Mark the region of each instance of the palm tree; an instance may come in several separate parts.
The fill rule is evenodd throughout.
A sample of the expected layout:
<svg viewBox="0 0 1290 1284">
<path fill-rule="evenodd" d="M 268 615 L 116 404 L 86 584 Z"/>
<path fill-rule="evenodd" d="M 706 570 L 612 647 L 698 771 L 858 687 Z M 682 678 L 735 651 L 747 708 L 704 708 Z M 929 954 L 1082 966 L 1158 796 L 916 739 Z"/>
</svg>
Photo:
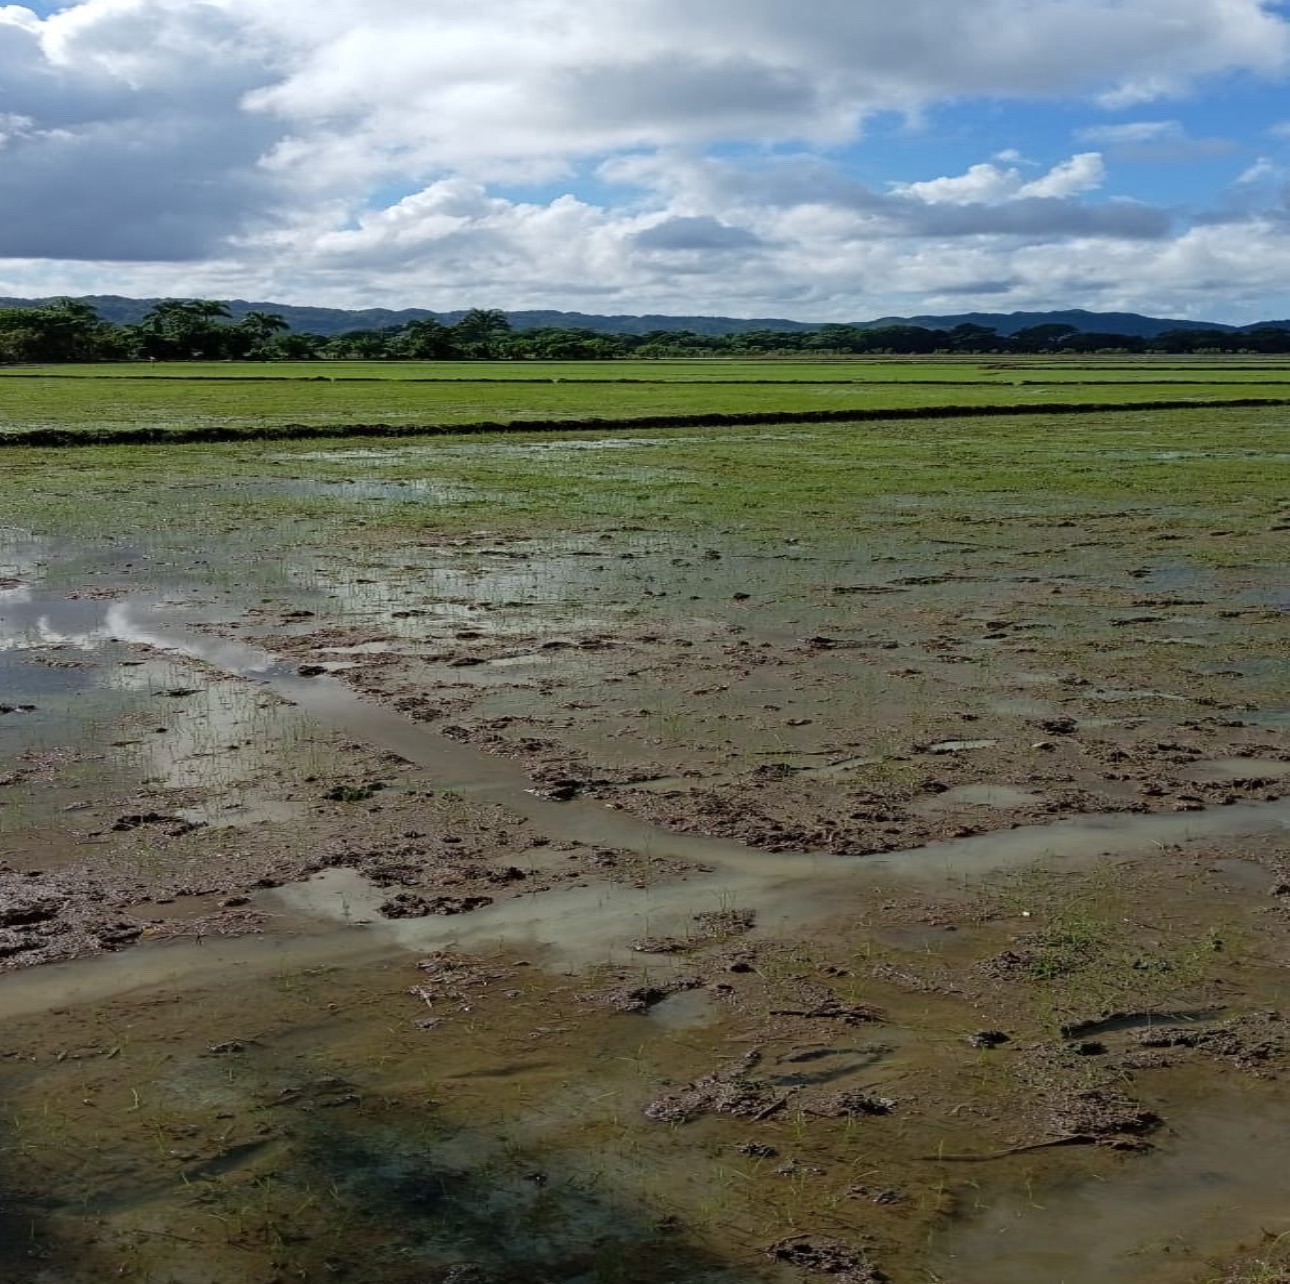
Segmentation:
<svg viewBox="0 0 1290 1284">
<path fill-rule="evenodd" d="M 149 355 L 185 358 L 217 355 L 220 342 L 218 320 L 229 318 L 231 314 L 227 305 L 220 301 L 195 299 L 164 299 L 155 304 L 142 319 L 140 327 Z"/>
<path fill-rule="evenodd" d="M 258 311 L 250 311 L 241 318 L 236 328 L 249 339 L 252 356 L 263 351 L 275 334 L 291 329 L 289 324 L 281 314 Z"/>
<path fill-rule="evenodd" d="M 495 357 L 502 354 L 505 344 L 511 333 L 511 325 L 505 313 L 498 309 L 471 308 L 452 328 L 456 345 L 463 355 L 478 357 Z"/>
<path fill-rule="evenodd" d="M 457 355 L 454 331 L 434 318 L 419 318 L 406 324 L 395 340 L 395 345 L 398 355 L 415 359 L 441 359 L 450 358 Z"/>
</svg>

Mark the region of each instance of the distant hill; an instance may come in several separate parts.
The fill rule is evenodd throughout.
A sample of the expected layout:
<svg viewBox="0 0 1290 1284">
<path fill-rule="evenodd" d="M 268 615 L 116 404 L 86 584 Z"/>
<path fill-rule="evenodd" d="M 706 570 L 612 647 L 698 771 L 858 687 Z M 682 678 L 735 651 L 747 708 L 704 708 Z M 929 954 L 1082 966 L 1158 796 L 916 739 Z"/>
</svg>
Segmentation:
<svg viewBox="0 0 1290 1284">
<path fill-rule="evenodd" d="M 1211 322 L 1149 317 L 1137 313 L 1099 312 L 1074 309 L 1042 312 L 984 313 L 977 312 L 940 316 L 888 317 L 861 324 L 868 328 L 900 324 L 947 330 L 964 323 L 989 327 L 1004 335 L 1011 335 L 1033 326 L 1051 324 L 1069 325 L 1081 332 L 1115 333 L 1151 339 L 1168 330 L 1183 329 L 1234 332 L 1256 328 L 1252 326 L 1241 327 Z"/>
<path fill-rule="evenodd" d="M 1035 325 L 1064 324 L 1083 332 L 1115 333 L 1151 339 L 1170 329 L 1209 330 L 1234 333 L 1270 326 L 1290 328 L 1290 321 L 1272 321 L 1236 326 L 1212 322 L 1150 317 L 1136 313 L 1096 312 L 1075 309 L 1042 312 L 972 313 L 883 318 L 849 323 L 863 328 L 908 325 L 947 330 L 962 324 L 982 325 L 1007 336 Z M 506 312 L 514 329 L 558 328 L 581 329 L 602 333 L 639 335 L 655 331 L 686 331 L 706 335 L 725 335 L 759 330 L 794 332 L 819 330 L 822 325 L 779 318 L 737 318 L 713 316 L 601 315 L 541 310 Z M 234 319 L 254 310 L 281 314 L 293 330 L 329 336 L 354 330 L 396 327 L 416 319 L 433 318 L 450 325 L 465 315 L 465 310 L 437 311 L 415 308 L 395 310 L 379 308 L 352 310 L 231 299 L 228 304 Z M 158 300 L 108 296 L 84 296 L 78 300 L 95 308 L 105 320 L 118 324 L 136 324 Z M 0 298 L 0 309 L 46 305 L 54 299 Z"/>
<path fill-rule="evenodd" d="M 700 334 L 718 335 L 763 330 L 786 332 L 818 330 L 819 325 L 778 318 L 752 319 L 695 316 L 631 315 L 606 316 L 546 310 L 506 312 L 511 324 L 517 331 L 549 327 L 590 330 L 600 333 L 643 334 L 655 331 L 687 331 Z M 240 300 L 225 300 L 235 320 L 254 310 L 281 314 L 293 330 L 329 336 L 355 330 L 401 326 L 416 319 L 433 318 L 450 325 L 464 317 L 466 309 L 438 311 L 416 308 L 393 310 L 380 308 L 353 310 Z M 76 300 L 94 307 L 104 320 L 117 324 L 135 324 L 160 300 L 107 296 L 82 296 Z M 31 299 L 0 297 L 0 309 L 39 306 L 56 301 L 52 298 Z"/>
<path fill-rule="evenodd" d="M 389 310 L 385 309 L 350 310 L 239 300 L 225 300 L 235 320 L 252 311 L 274 312 L 283 315 L 293 331 L 332 335 L 359 329 L 374 329 L 402 325 L 415 319 L 445 315 L 422 309 Z M 155 298 L 138 299 L 121 296 L 80 296 L 75 301 L 91 305 L 103 319 L 114 324 L 137 324 L 159 300 Z M 37 306 L 53 303 L 55 298 L 31 299 L 0 297 L 0 309 Z"/>
</svg>

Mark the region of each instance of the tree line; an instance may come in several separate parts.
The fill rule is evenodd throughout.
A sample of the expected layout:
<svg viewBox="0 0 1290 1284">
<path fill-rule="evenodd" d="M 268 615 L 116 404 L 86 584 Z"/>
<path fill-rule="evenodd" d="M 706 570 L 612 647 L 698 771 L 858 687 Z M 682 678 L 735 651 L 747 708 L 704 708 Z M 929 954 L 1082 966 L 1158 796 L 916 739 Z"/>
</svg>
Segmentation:
<svg viewBox="0 0 1290 1284">
<path fill-rule="evenodd" d="M 234 321 L 227 305 L 213 300 L 175 299 L 159 301 L 137 324 L 112 324 L 86 304 L 68 299 L 41 306 L 0 310 L 0 363 L 122 361 L 408 359 L 459 360 L 499 359 L 592 360 L 713 356 L 988 354 L 1125 354 L 1290 353 L 1290 329 L 1270 326 L 1239 332 L 1176 328 L 1149 339 L 1124 334 L 1085 332 L 1066 324 L 1041 324 L 1005 336 L 987 326 L 964 324 L 946 330 L 910 325 L 871 327 L 829 324 L 805 331 L 758 330 L 720 335 L 658 330 L 640 335 L 611 334 L 559 327 L 515 331 L 502 310 L 473 308 L 453 325 L 428 318 L 379 329 L 360 329 L 332 336 L 291 331 L 286 320 L 276 313 L 253 311 Z"/>
</svg>

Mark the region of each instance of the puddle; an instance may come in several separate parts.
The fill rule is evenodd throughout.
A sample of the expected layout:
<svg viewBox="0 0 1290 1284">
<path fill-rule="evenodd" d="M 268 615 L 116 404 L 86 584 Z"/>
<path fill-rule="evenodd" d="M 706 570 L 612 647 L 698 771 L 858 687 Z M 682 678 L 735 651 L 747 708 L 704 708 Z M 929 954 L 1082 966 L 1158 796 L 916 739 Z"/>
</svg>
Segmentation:
<svg viewBox="0 0 1290 1284">
<path fill-rule="evenodd" d="M 667 1030 L 684 1030 L 704 1028 L 719 1023 L 723 1014 L 722 1006 L 706 991 L 696 989 L 677 993 L 652 1006 L 648 1012 L 648 1019 Z"/>
<path fill-rule="evenodd" d="M 392 948 L 423 952 L 452 948 L 485 952 L 498 949 L 519 950 L 551 968 L 585 968 L 606 962 L 640 964 L 643 957 L 632 949 L 632 942 L 647 936 L 686 936 L 697 908 L 719 909 L 733 898 L 742 902 L 755 895 L 766 905 L 766 917 L 778 927 L 809 919 L 808 905 L 815 904 L 814 918 L 826 910 L 816 899 L 811 871 L 819 862 L 803 857 L 801 870 L 787 885 L 759 870 L 693 876 L 682 882 L 647 888 L 616 884 L 559 887 L 548 892 L 506 899 L 467 914 L 396 920 L 384 920 L 378 909 L 390 894 L 351 869 L 330 869 L 306 881 L 263 893 L 264 904 L 297 916 L 361 925 L 363 936 Z"/>
<path fill-rule="evenodd" d="M 1225 883 L 1239 891 L 1260 896 L 1264 896 L 1270 893 L 1278 881 L 1276 875 L 1266 867 L 1256 862 L 1234 858 L 1218 858 L 1209 868 L 1211 872 L 1218 874 Z"/>
<path fill-rule="evenodd" d="M 1204 1275 L 1208 1263 L 1236 1253 L 1251 1227 L 1261 1226 L 1272 1236 L 1290 1231 L 1290 1170 L 1282 1160 L 1290 1141 L 1290 1109 L 1259 1095 L 1226 1088 L 1193 1115 L 1179 1119 L 1159 1151 L 1117 1174 L 1115 1182 L 1075 1176 L 1056 1190 L 1002 1199 L 941 1238 L 939 1256 L 942 1275 L 958 1284 L 1035 1284 L 1039 1280 L 1067 1284 L 1136 1284 L 1144 1279 L 1171 1284 L 1190 1284 Z"/>
<path fill-rule="evenodd" d="M 1005 785 L 976 784 L 954 787 L 921 803 L 921 807 L 927 811 L 940 811 L 963 805 L 1005 809 L 1026 807 L 1042 800 L 1042 795 L 1033 791 Z"/>
<path fill-rule="evenodd" d="M 952 830 L 908 813 L 980 808 L 967 818 L 991 828 L 1035 805 L 1168 807 L 1188 769 L 1216 782 L 1286 777 L 1267 736 L 1235 726 L 1225 715 L 1185 724 L 1207 763 L 1172 750 L 1196 678 L 1179 674 L 1202 657 L 1179 645 L 1157 653 L 1125 631 L 1124 649 L 1083 647 L 1140 584 L 1108 577 L 1128 564 L 1132 532 L 1072 554 L 1068 535 L 1008 532 L 1019 510 L 893 496 L 865 509 L 875 521 L 846 547 L 683 526 L 666 535 L 620 532 L 621 521 L 653 521 L 649 503 L 604 517 L 605 539 L 462 533 L 435 506 L 477 504 L 483 493 L 424 479 L 386 480 L 381 463 L 432 474 L 434 459 L 512 456 L 521 484 L 582 467 L 653 502 L 670 476 L 667 454 L 687 439 L 423 445 L 281 454 L 283 480 L 246 488 L 245 512 L 262 495 L 299 497 L 291 561 L 266 576 L 220 548 L 191 549 L 192 530 L 155 532 L 151 551 L 129 571 L 118 546 L 104 580 L 84 580 L 91 553 L 59 558 L 42 588 L 39 558 L 0 565 L 0 686 L 31 692 L 40 710 L 0 720 L 0 750 L 42 734 L 54 746 L 89 693 L 155 711 L 167 734 L 144 737 L 122 755 L 156 788 L 208 798 L 185 817 L 284 821 L 260 785 L 274 754 L 298 758 L 298 733 L 400 781 L 378 805 L 323 806 L 334 771 L 300 791 L 315 809 L 292 840 L 324 861 L 382 856 L 404 836 L 433 852 L 449 815 L 504 813 L 505 859 L 527 872 L 471 913 L 386 920 L 379 907 L 392 894 L 349 867 L 277 888 L 259 887 L 244 913 L 265 935 L 166 942 L 6 975 L 0 1005 L 18 1054 L 5 1061 L 1 1237 L 25 1245 L 29 1222 L 143 1278 L 214 1284 L 240 1278 L 471 1280 L 467 1260 L 486 1255 L 483 1277 L 687 1282 L 781 1277 L 764 1255 L 780 1232 L 833 1230 L 855 1242 L 867 1237 L 892 1279 L 1194 1282 L 1205 1263 L 1175 1268 L 1154 1243 L 1195 1233 L 1192 1249 L 1221 1254 L 1288 1205 L 1274 1165 L 1286 1132 L 1268 1086 L 1191 1118 L 1175 1094 L 1162 1107 L 1161 1151 L 1141 1158 L 1098 1149 L 1010 1157 L 975 1169 L 925 1162 L 941 1133 L 979 1143 L 1030 1139 L 1006 1060 L 1051 1036 L 1062 980 L 983 999 L 977 955 L 994 955 L 1012 932 L 1047 928 L 1064 887 L 1108 937 L 1155 961 L 1154 936 L 1174 933 L 1196 970 L 1263 1002 L 1270 985 L 1251 961 L 1275 950 L 1270 855 L 1290 829 L 1290 802 L 1240 803 L 1208 811 L 1088 814 L 868 857 L 770 851 L 669 830 L 687 824 L 784 844 L 865 852 Z M 144 593 L 58 602 L 51 590 L 117 590 L 187 569 L 213 592 L 266 595 L 235 623 L 256 634 L 289 631 L 291 660 L 203 632 L 198 615 Z M 665 1084 L 671 1090 L 730 1063 L 790 1097 L 765 1116 L 710 1117 L 648 1133 L 643 1104 Z M 1168 629 L 1249 656 L 1239 702 L 1277 704 L 1277 642 L 1261 617 L 1223 624 L 1170 613 Z M 1101 1007 L 1101 971 L 1079 1016 L 1216 1001 L 1160 947 L 1162 969 L 1113 978 L 1129 1001 Z M 713 798 L 670 803 L 616 795 L 628 808 L 665 819 L 662 826 L 584 796 L 562 803 L 528 792 L 557 773 L 641 782 L 661 794 L 702 786 Z M 376 516 L 419 504 L 433 521 L 408 538 L 321 542 L 306 514 L 366 504 Z M 700 959 L 648 957 L 632 948 L 641 937 L 691 936 L 697 912 L 739 905 L 755 925 Z M 642 1017 L 582 1002 L 603 977 L 675 976 L 684 967 L 714 988 L 677 992 Z M 979 880 L 1037 865 L 1030 925 L 960 916 Z M 1018 722 L 1062 713 L 1151 714 L 1151 733 L 1058 737 L 1042 755 Z M 348 1260 L 272 1261 L 277 1242 L 255 1258 L 242 1228 L 268 1227 L 304 1255 L 320 1224 L 368 1236 Z M 185 1106 L 272 1127 L 189 1159 Z M 487 993 L 410 996 L 428 954 L 492 975 Z M 654 1233 L 699 1225 L 707 1243 L 741 1248 L 741 1270 L 678 1254 L 665 1261 Z M 883 1089 L 892 1118 L 811 1116 L 797 1105 Z M 1204 930 L 1249 911 L 1249 948 L 1211 962 Z M 192 834 L 174 851 L 216 861 L 261 837 Z M 931 752 L 959 756 L 910 761 L 916 737 L 977 731 L 983 740 L 943 740 Z M 301 677 L 320 657 L 381 695 L 368 700 L 335 676 Z M 1210 604 L 1233 605 L 1258 590 L 1253 571 Z M 970 1042 L 980 1027 L 1010 1032 L 998 1055 Z M 461 741 L 395 710 L 439 713 Z M 1114 857 L 1137 857 L 1123 906 Z M 336 461 L 335 481 L 308 480 L 307 460 Z M 1218 572 L 1152 571 L 1144 587 Z M 1203 694 L 1228 714 L 1231 693 L 1205 678 Z M 17 1108 L 50 1122 L 14 1135 Z M 761 514 L 730 512 L 739 531 L 760 530 Z M 35 1193 L 11 1218 L 12 1180 Z M 487 861 L 492 833 L 462 824 Z M 215 515 L 218 481 L 193 494 Z M 210 1048 L 235 1033 L 245 1048 L 216 1056 Z M 154 911 L 170 924 L 206 904 Z"/>
<path fill-rule="evenodd" d="M 1245 725 L 1262 727 L 1271 730 L 1283 730 L 1290 729 L 1290 711 L 1266 711 L 1239 715 L 1239 720 Z"/>
<path fill-rule="evenodd" d="M 20 1094 L 58 1158 L 32 1161 L 41 1171 L 37 1200 L 8 1204 L 0 1266 L 6 1280 L 96 1281 L 120 1275 L 179 1284 L 272 1279 L 350 1279 L 386 1283 L 612 1279 L 624 1284 L 647 1284 L 657 1278 L 724 1284 L 777 1276 L 739 1270 L 680 1224 L 658 1227 L 675 1201 L 708 1184 L 710 1163 L 663 1136 L 656 1144 L 638 1128 L 627 1151 L 595 1137 L 605 1106 L 586 1097 L 586 1063 L 576 1110 L 559 1119 L 563 1082 L 549 1083 L 553 1071 L 564 1074 L 582 1047 L 518 1051 L 509 1063 L 461 1056 L 459 1048 L 414 1051 L 401 1039 L 393 1057 L 372 1047 L 390 1042 L 390 1030 L 346 1014 L 308 1035 L 307 1053 L 291 1035 L 248 1043 L 220 1058 L 195 1052 L 189 1030 L 172 1018 L 149 1028 L 174 1050 L 143 1073 L 116 1113 L 118 1087 L 95 1066 L 52 1066 L 50 1094 Z M 72 1087 L 95 1097 L 67 1115 L 45 1108 Z M 127 1269 L 104 1269 L 100 1253 L 108 1241 Z M 113 1063 L 119 1072 L 139 1052 L 127 1042 Z M 530 1107 L 514 1100 L 516 1087 L 541 1094 Z M 228 1003 L 212 1002 L 216 1022 L 229 1022 Z M 429 1085 L 451 1101 L 427 1100 Z M 24 1172 L 11 1184 L 32 1189 Z"/>
<path fill-rule="evenodd" d="M 148 784 L 175 791 L 198 791 L 204 796 L 201 804 L 173 807 L 174 814 L 195 823 L 219 827 L 291 820 L 304 812 L 304 805 L 267 794 L 258 784 L 291 752 L 305 754 L 309 731 L 297 711 L 267 696 L 259 687 L 236 681 L 211 681 L 208 673 L 195 671 L 191 665 L 153 657 L 140 664 L 115 669 L 107 680 L 119 688 L 161 700 L 163 706 L 155 717 L 161 724 L 124 749 L 126 760 L 140 766 Z"/>
<path fill-rule="evenodd" d="M 990 708 L 992 712 L 1004 716 L 1037 719 L 1057 716 L 1056 706 L 1052 703 L 1024 697 L 1013 697 L 992 702 Z"/>
<path fill-rule="evenodd" d="M 876 942 L 903 952 L 934 954 L 959 945 L 972 934 L 971 929 L 955 925 L 930 924 L 929 925 L 880 927 L 872 932 L 872 939 Z"/>
<path fill-rule="evenodd" d="M 0 746 L 16 754 L 70 743 L 82 754 L 94 753 L 143 787 L 203 794 L 201 804 L 170 807 L 171 813 L 196 823 L 224 826 L 288 820 L 300 814 L 301 806 L 265 793 L 259 783 L 292 752 L 309 759 L 310 728 L 301 725 L 303 716 L 256 686 L 218 676 L 180 656 L 141 650 L 129 606 L 121 601 L 44 599 L 31 596 L 18 607 L 0 611 L 0 683 L 36 706 L 28 716 L 0 721 Z"/>
<path fill-rule="evenodd" d="M 1094 701 L 1113 703 L 1152 699 L 1170 701 L 1180 703 L 1191 703 L 1190 698 L 1167 692 L 1150 689 L 1105 689 L 1082 693 L 1083 698 Z"/>
<path fill-rule="evenodd" d="M 111 604 L 91 599 L 69 600 L 38 595 L 28 587 L 0 599 L 0 652 L 32 652 L 64 649 L 69 651 L 92 652 L 115 639 L 112 629 L 105 623 L 105 615 Z"/>
<path fill-rule="evenodd" d="M 710 774 L 702 775 L 697 773 L 687 777 L 661 777 L 640 781 L 634 781 L 622 788 L 665 795 L 682 793 L 710 787 L 714 777 Z"/>
<path fill-rule="evenodd" d="M 880 764 L 884 760 L 879 757 L 852 757 L 826 763 L 822 766 L 803 769 L 803 775 L 823 780 L 843 778 L 863 768 Z"/>
<path fill-rule="evenodd" d="M 788 754 L 776 752 L 759 755 L 767 759 L 760 767 L 777 770 L 802 780 L 841 780 L 866 767 L 880 764 L 883 760 L 877 757 L 846 757 L 834 759 L 827 753 Z M 696 772 L 688 775 L 656 777 L 628 782 L 621 788 L 665 795 L 712 789 L 714 785 L 731 782 L 746 775 L 748 770 L 745 766 L 729 772 L 712 771 Z"/>
<path fill-rule="evenodd" d="M 332 498 L 344 501 L 384 500 L 393 502 L 453 505 L 486 503 L 490 497 L 487 492 L 469 486 L 448 484 L 425 478 L 385 482 L 361 480 L 326 480 L 290 478 L 256 483 L 240 482 L 230 483 L 228 489 L 235 495 L 285 494 L 313 498 Z"/>
<path fill-rule="evenodd" d="M 668 854 L 706 852 L 716 870 L 648 889 L 616 884 L 565 887 L 500 901 L 467 914 L 388 921 L 380 918 L 379 905 L 389 894 L 349 868 L 330 869 L 314 878 L 260 894 L 263 905 L 285 912 L 301 934 L 136 948 L 120 954 L 34 968 L 8 976 L 0 993 L 0 1018 L 40 1011 L 51 1005 L 95 1001 L 142 986 L 191 984 L 225 974 L 258 975 L 274 970 L 388 957 L 392 951 L 519 949 L 549 968 L 580 968 L 611 962 L 640 964 L 630 944 L 643 936 L 686 935 L 697 909 L 720 909 L 734 902 L 756 909 L 758 922 L 749 939 L 782 939 L 839 918 L 849 901 L 864 896 L 874 877 L 957 887 L 985 874 L 1042 862 L 1069 869 L 1113 855 L 1148 854 L 1189 840 L 1274 832 L 1290 828 L 1290 802 L 1239 804 L 1206 812 L 1093 816 L 938 843 L 882 857 L 779 856 L 719 842 L 666 835 L 641 824 L 632 835 L 651 840 L 636 849 Z M 326 920 L 348 929 L 326 931 Z"/>
<path fill-rule="evenodd" d="M 556 458 L 563 455 L 624 450 L 657 449 L 667 453 L 681 445 L 709 446 L 708 439 L 700 437 L 613 437 L 526 442 L 492 442 L 487 449 L 487 455 L 532 458 Z M 272 456 L 275 462 L 290 465 L 301 461 L 322 462 L 403 463 L 415 460 L 474 459 L 482 454 L 481 447 L 444 442 L 433 445 L 400 445 L 377 449 L 353 448 L 284 453 Z M 729 442 L 765 440 L 802 440 L 801 436 L 789 438 L 782 434 L 761 433 L 724 436 L 723 440 Z"/>
<path fill-rule="evenodd" d="M 98 1004 L 124 994 L 156 987 L 180 989 L 204 983 L 238 984 L 242 978 L 262 978 L 303 969 L 346 963 L 355 965 L 388 956 L 388 948 L 359 938 L 356 932 L 346 941 L 333 932 L 306 936 L 278 935 L 236 938 L 211 937 L 200 942 L 186 941 L 143 946 L 68 963 L 52 963 L 7 974 L 0 990 L 0 1014 L 7 1020 L 62 1008 Z"/>
<path fill-rule="evenodd" d="M 1191 779 L 1204 782 L 1238 781 L 1260 779 L 1281 779 L 1290 778 L 1290 761 L 1258 758 L 1228 758 L 1195 763 L 1186 773 Z"/>
<path fill-rule="evenodd" d="M 378 621 L 382 630 L 400 637 L 425 641 L 430 634 L 468 629 L 496 637 L 535 633 L 546 637 L 573 627 L 601 631 L 623 608 L 601 608 L 606 586 L 584 558 L 553 555 L 548 549 L 539 559 L 530 559 L 525 549 L 509 549 L 476 564 L 419 568 L 414 576 L 404 568 L 391 568 L 391 575 L 356 575 L 348 562 L 318 561 L 306 577 L 312 590 L 331 600 L 322 615 L 339 614 L 350 627 Z"/>
<path fill-rule="evenodd" d="M 897 1049 L 891 1043 L 874 1041 L 866 1044 L 805 1048 L 778 1055 L 772 1064 L 769 1079 L 778 1087 L 793 1088 L 844 1084 L 861 1076 L 870 1084 L 884 1076 L 875 1076 L 873 1072 L 881 1065 L 889 1072 Z"/>
<path fill-rule="evenodd" d="M 748 904 L 758 910 L 758 933 L 798 932 L 839 913 L 840 898 L 854 896 L 875 876 L 953 883 L 1038 861 L 1074 863 L 1205 837 L 1220 837 L 1284 828 L 1290 821 L 1290 801 L 1237 805 L 1196 813 L 1094 815 L 933 844 L 888 855 L 854 858 L 808 853 L 773 854 L 731 841 L 673 833 L 587 799 L 560 803 L 529 793 L 531 782 L 518 764 L 456 742 L 352 692 L 335 678 L 301 678 L 292 666 L 257 648 L 185 630 L 158 604 L 120 600 L 77 604 L 79 646 L 86 650 L 122 642 L 198 659 L 228 675 L 243 678 L 284 698 L 323 727 L 400 756 L 425 771 L 434 786 L 500 804 L 551 839 L 576 840 L 700 865 L 685 881 L 648 888 L 615 885 L 570 887 L 508 899 L 466 915 L 386 922 L 377 909 L 386 895 L 349 870 L 334 869 L 311 881 L 268 894 L 297 915 L 345 923 L 374 920 L 346 950 L 433 949 L 450 945 L 486 949 L 504 944 L 539 951 L 552 963 L 577 966 L 625 955 L 628 942 L 643 935 L 683 934 L 698 905 Z M 969 805 L 1014 806 L 1030 800 L 1030 793 L 981 784 L 956 797 Z M 163 768 L 183 780 L 201 739 L 195 735 Z M 221 966 L 212 948 L 200 959 L 187 956 L 181 966 L 199 973 Z M 161 977 L 181 961 L 172 952 L 131 951 L 155 959 Z M 994 740 L 940 742 L 941 753 L 993 746 Z M 93 967 L 112 991 L 110 960 L 93 960 Z M 257 707 L 239 699 L 228 707 L 231 718 Z M 148 974 L 143 971 L 121 970 L 127 984 Z M 22 977 L 8 983 L 22 990 Z M 248 959 L 261 951 L 247 946 Z"/>
<path fill-rule="evenodd" d="M 1130 1012 L 1112 1015 L 1104 1019 L 1081 1022 L 1072 1027 L 1067 1027 L 1065 1032 L 1072 1037 L 1096 1036 L 1135 1031 L 1145 1031 L 1163 1026 L 1167 1027 L 1214 1021 L 1225 1015 L 1225 1009 L 1218 1008 L 1166 1011 Z"/>
</svg>

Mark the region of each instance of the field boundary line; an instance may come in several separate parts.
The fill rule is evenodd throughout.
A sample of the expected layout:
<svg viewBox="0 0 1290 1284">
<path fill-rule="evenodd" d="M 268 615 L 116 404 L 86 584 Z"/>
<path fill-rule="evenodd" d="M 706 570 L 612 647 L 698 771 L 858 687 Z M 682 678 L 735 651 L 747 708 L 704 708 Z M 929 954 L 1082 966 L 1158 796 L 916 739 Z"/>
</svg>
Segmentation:
<svg viewBox="0 0 1290 1284">
<path fill-rule="evenodd" d="M 581 417 L 414 424 L 283 424 L 240 427 L 215 425 L 187 428 L 41 428 L 7 432 L 0 428 L 0 448 L 29 447 L 66 448 L 120 445 L 166 445 L 328 439 L 392 439 L 428 436 L 579 432 L 615 432 L 650 429 L 865 423 L 946 419 L 1130 413 L 1290 406 L 1290 397 L 1214 399 L 1162 399 L 1130 402 L 1038 403 L 1023 405 L 950 405 L 869 409 L 712 413 L 611 417 Z"/>
</svg>

